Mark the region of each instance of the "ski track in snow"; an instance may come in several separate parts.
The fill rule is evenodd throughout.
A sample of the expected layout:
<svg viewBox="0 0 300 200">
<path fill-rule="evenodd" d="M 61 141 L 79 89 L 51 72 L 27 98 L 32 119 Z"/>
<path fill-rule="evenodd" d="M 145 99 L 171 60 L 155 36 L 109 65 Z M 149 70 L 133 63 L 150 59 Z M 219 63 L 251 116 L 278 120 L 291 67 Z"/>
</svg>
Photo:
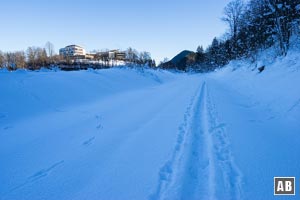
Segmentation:
<svg viewBox="0 0 300 200">
<path fill-rule="evenodd" d="M 215 107 L 211 101 L 208 93 L 205 81 L 192 97 L 189 105 L 184 115 L 183 123 L 179 126 L 176 144 L 170 158 L 162 167 L 159 172 L 159 178 L 156 190 L 153 194 L 148 197 L 152 200 L 157 199 L 216 199 L 220 198 L 233 199 L 242 199 L 242 174 L 234 162 L 230 149 L 229 141 L 225 130 L 226 124 L 218 122 L 217 113 Z"/>
<path fill-rule="evenodd" d="M 216 164 L 216 175 L 217 187 L 214 187 L 220 190 L 216 192 L 220 195 L 217 199 L 225 198 L 228 199 L 243 199 L 243 193 L 242 189 L 243 181 L 243 176 L 241 172 L 235 163 L 234 158 L 231 152 L 230 143 L 226 130 L 226 123 L 220 123 L 219 120 L 217 110 L 210 97 L 208 88 L 206 90 L 206 104 L 205 108 L 206 110 L 206 114 L 208 118 L 206 122 L 209 128 L 207 133 L 208 137 L 211 137 L 212 142 L 211 146 L 210 146 L 213 158 Z"/>
</svg>

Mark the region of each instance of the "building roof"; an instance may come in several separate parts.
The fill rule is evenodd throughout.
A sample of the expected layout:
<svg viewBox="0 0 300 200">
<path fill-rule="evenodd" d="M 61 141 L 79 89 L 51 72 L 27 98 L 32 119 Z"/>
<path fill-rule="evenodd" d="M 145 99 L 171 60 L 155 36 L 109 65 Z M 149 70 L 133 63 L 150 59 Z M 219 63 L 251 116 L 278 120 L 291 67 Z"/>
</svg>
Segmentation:
<svg viewBox="0 0 300 200">
<path fill-rule="evenodd" d="M 84 48 L 78 45 L 72 44 L 74 45 L 69 45 L 64 48 L 71 47 L 77 47 Z"/>
</svg>

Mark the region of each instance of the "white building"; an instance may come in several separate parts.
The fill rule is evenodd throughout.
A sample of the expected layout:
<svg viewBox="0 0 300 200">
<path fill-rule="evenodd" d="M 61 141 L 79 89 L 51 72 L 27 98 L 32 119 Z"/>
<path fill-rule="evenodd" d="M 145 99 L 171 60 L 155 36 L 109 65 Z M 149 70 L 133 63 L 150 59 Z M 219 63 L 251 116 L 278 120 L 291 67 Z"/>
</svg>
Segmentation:
<svg viewBox="0 0 300 200">
<path fill-rule="evenodd" d="M 62 47 L 59 51 L 59 53 L 61 56 L 68 57 L 85 57 L 86 53 L 85 49 L 83 47 L 76 45 L 70 45 L 63 48 Z"/>
<path fill-rule="evenodd" d="M 109 59 L 124 60 L 125 60 L 126 56 L 126 53 L 119 50 L 111 50 L 108 52 L 109 58 Z"/>
</svg>

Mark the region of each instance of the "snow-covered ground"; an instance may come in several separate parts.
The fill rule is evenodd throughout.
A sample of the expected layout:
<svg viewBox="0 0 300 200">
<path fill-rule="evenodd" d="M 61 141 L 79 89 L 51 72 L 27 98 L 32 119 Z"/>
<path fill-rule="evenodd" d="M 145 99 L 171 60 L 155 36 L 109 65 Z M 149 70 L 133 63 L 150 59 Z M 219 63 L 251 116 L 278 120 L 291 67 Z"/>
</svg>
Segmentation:
<svg viewBox="0 0 300 200">
<path fill-rule="evenodd" d="M 68 72 L 57 71 L 31 72 L 22 71 L 12 72 L 0 71 L 0 199 L 26 200 L 45 199 L 198 199 L 273 199 L 273 176 L 294 176 L 300 180 L 300 87 L 300 71 L 299 54 L 291 53 L 288 57 L 276 60 L 274 64 L 267 63 L 265 71 L 259 74 L 246 62 L 233 62 L 227 67 L 211 74 L 188 74 L 154 70 L 115 69 Z M 300 198 L 300 191 L 296 189 L 295 199 Z"/>
</svg>

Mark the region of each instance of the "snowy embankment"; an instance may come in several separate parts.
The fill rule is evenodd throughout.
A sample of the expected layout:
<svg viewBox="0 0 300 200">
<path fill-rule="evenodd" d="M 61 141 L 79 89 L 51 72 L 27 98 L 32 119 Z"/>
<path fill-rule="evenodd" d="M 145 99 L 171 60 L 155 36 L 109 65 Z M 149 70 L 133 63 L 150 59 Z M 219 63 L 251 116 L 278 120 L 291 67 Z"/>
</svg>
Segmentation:
<svg viewBox="0 0 300 200">
<path fill-rule="evenodd" d="M 247 67 L 247 63 L 237 62 L 220 71 L 204 75 L 198 74 L 191 75 L 151 70 L 115 69 L 68 72 L 0 72 L 0 199 L 166 199 L 273 199 L 273 176 L 295 176 L 300 178 L 300 162 L 298 158 L 300 153 L 300 90 L 297 86 L 300 82 L 300 65 L 295 53 L 287 57 L 272 64 L 266 64 L 266 70 L 259 74 Z M 233 71 L 239 65 L 244 66 Z"/>
<path fill-rule="evenodd" d="M 222 117 L 223 122 L 225 123 L 227 132 L 230 139 L 231 147 L 236 162 L 243 174 L 243 182 L 242 186 L 244 199 L 273 199 L 273 177 L 278 176 L 289 176 L 296 177 L 296 194 L 294 197 L 288 196 L 287 199 L 299 199 L 300 197 L 298 188 L 300 176 L 300 108 L 300 71 L 299 52 L 290 52 L 287 57 L 273 60 L 266 54 L 262 54 L 258 67 L 263 64 L 267 67 L 263 72 L 259 74 L 257 69 L 254 69 L 254 65 L 246 62 L 233 62 L 226 68 L 218 72 L 209 75 L 210 81 L 206 84 L 210 85 L 212 97 L 215 101 L 218 112 Z"/>
</svg>

